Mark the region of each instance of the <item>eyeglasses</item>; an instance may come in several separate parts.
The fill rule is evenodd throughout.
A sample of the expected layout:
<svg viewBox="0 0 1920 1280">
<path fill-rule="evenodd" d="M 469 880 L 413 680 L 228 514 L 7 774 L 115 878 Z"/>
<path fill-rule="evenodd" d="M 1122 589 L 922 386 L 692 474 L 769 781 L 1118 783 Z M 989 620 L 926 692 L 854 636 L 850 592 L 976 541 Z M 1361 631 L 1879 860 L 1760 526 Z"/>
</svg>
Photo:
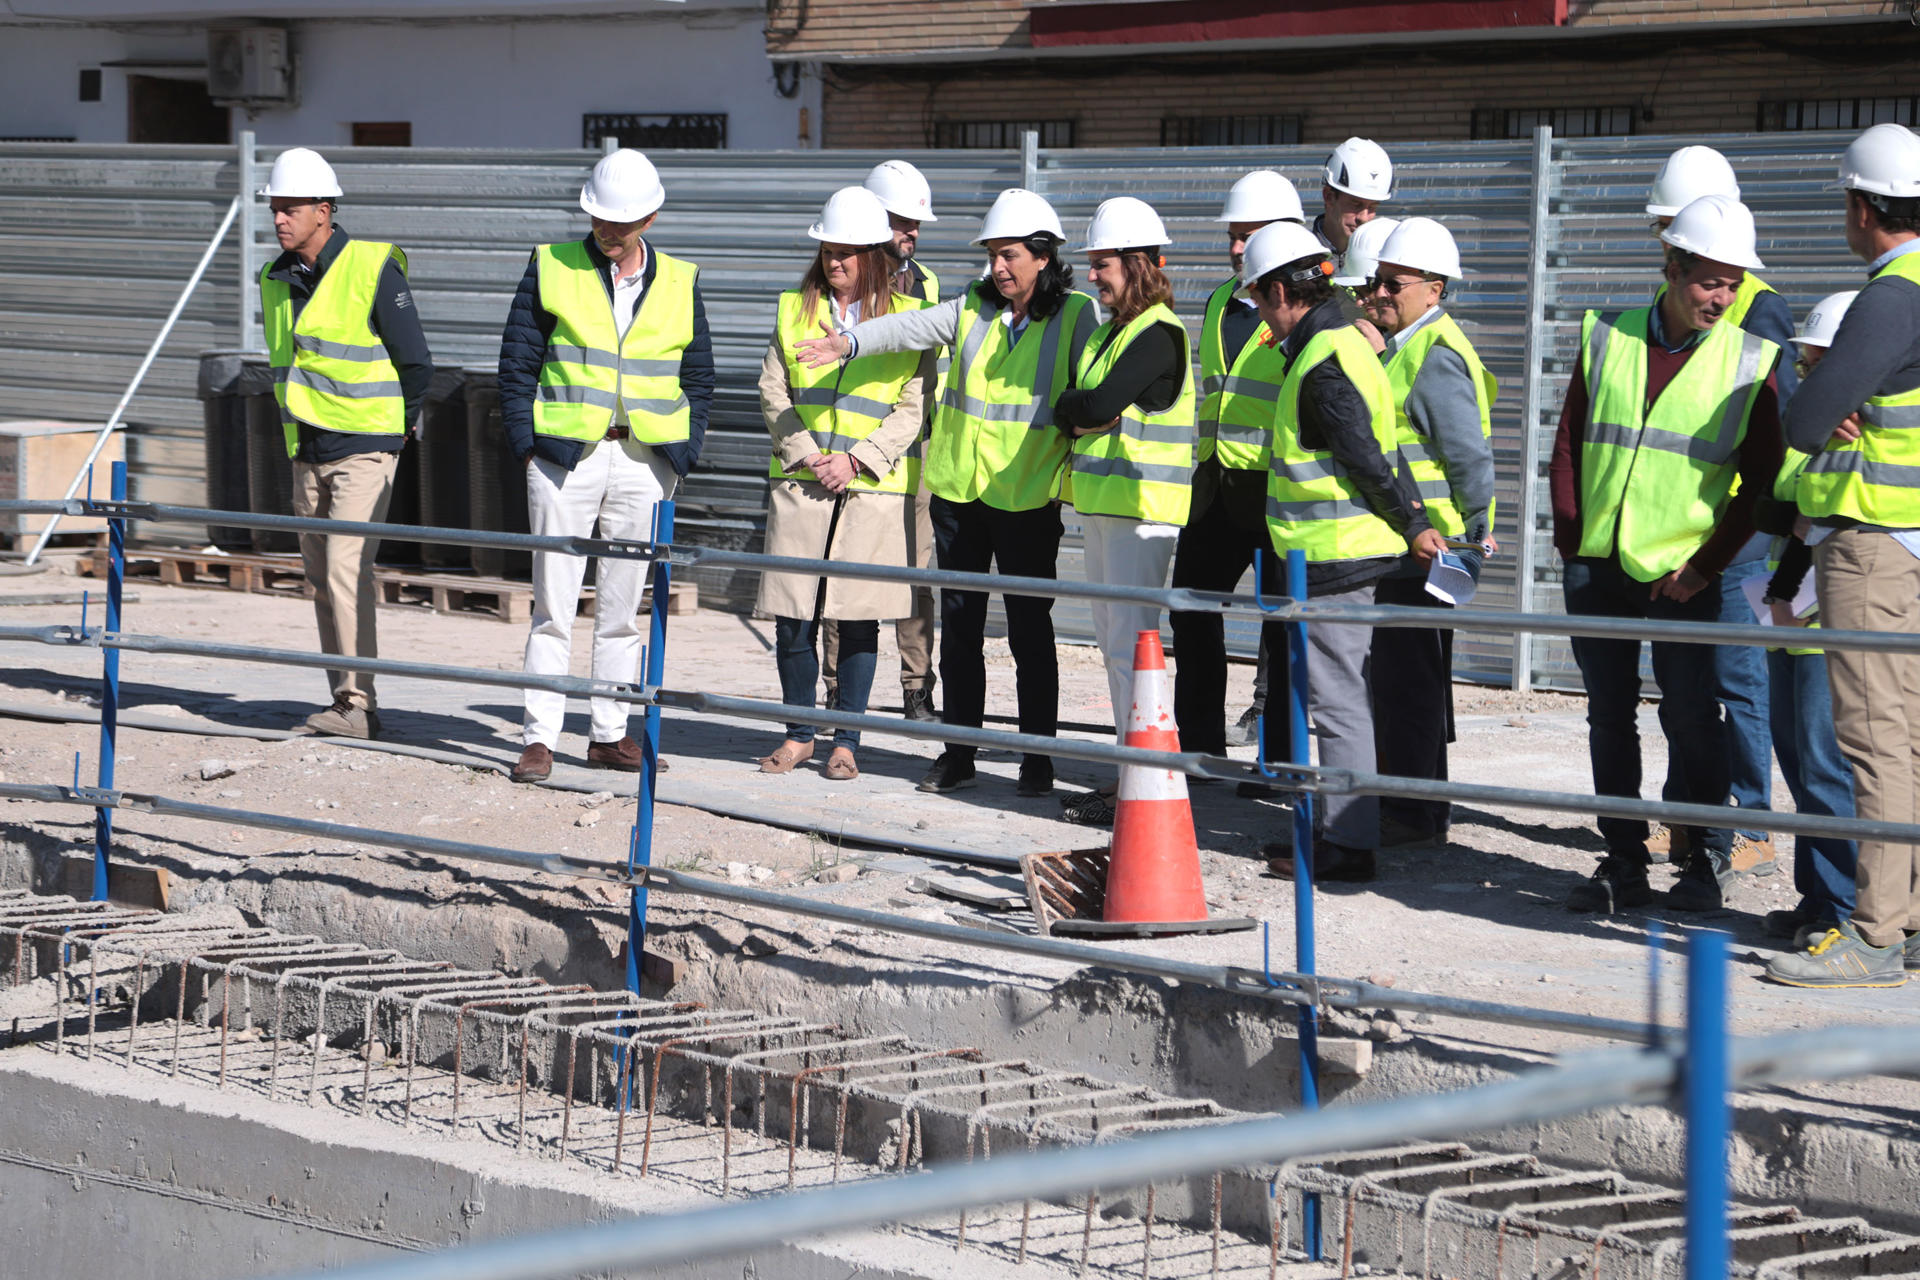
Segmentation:
<svg viewBox="0 0 1920 1280">
<path fill-rule="evenodd" d="M 1437 283 L 1432 278 L 1423 276 L 1413 279 L 1388 279 L 1377 275 L 1368 280 L 1365 291 L 1369 294 L 1382 289 L 1391 297 L 1396 297 L 1405 290 L 1419 284 Z"/>
</svg>

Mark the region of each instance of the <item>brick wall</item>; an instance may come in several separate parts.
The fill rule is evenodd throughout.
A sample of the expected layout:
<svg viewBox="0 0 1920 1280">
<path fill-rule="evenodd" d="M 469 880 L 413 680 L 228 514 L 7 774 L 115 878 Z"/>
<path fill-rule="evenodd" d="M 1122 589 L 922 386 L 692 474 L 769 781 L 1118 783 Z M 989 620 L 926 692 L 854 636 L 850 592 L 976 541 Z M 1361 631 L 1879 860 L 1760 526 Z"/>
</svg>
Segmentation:
<svg viewBox="0 0 1920 1280">
<path fill-rule="evenodd" d="M 1762 99 L 1920 94 L 1920 33 L 1905 24 L 1875 29 L 1869 42 L 1858 26 L 1796 32 L 1790 45 L 1777 33 L 1767 42 L 1690 37 L 1680 47 L 1661 37 L 1487 46 L 1424 56 L 1405 44 L 1362 51 L 1323 51 L 1305 59 L 1259 54 L 1217 59 L 1142 58 L 1126 64 L 1103 60 L 1012 65 L 955 63 L 940 67 L 830 67 L 823 107 L 823 144 L 830 147 L 928 147 L 935 120 L 1073 119 L 1078 146 L 1158 145 L 1163 115 L 1294 114 L 1302 117 L 1302 142 L 1335 142 L 1355 133 L 1385 141 L 1469 138 L 1474 108 L 1633 106 L 1637 133 L 1752 131 Z"/>
</svg>

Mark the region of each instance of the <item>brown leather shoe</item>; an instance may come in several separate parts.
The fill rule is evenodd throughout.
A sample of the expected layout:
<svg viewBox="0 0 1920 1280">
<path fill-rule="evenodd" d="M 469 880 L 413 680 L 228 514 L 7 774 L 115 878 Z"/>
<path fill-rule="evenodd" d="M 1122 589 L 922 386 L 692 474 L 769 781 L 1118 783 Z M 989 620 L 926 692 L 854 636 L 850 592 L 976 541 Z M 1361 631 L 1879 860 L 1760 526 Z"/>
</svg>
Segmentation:
<svg viewBox="0 0 1920 1280">
<path fill-rule="evenodd" d="M 510 774 L 511 781 L 518 783 L 542 782 L 549 778 L 553 762 L 552 751 L 543 744 L 533 743 L 527 745 Z"/>
<path fill-rule="evenodd" d="M 642 749 L 635 739 L 629 735 L 610 743 L 591 742 L 589 746 L 586 759 L 589 767 L 602 768 L 626 772 L 638 772 L 642 767 L 644 758 Z"/>
</svg>

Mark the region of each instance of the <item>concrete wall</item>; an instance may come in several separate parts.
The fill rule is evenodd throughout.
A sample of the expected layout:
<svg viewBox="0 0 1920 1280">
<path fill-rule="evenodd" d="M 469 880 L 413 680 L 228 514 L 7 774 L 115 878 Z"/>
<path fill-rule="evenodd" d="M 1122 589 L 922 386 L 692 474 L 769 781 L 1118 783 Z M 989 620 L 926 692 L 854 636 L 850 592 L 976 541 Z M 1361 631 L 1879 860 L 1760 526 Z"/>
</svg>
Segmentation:
<svg viewBox="0 0 1920 1280">
<path fill-rule="evenodd" d="M 300 103 L 290 110 L 232 111 L 233 128 L 252 127 L 263 144 L 346 145 L 356 121 L 410 121 L 415 146 L 555 148 L 580 146 L 584 113 L 727 113 L 729 147 L 780 150 L 819 143 L 819 80 L 804 75 L 798 98 L 780 98 L 765 54 L 758 7 L 728 4 L 640 19 L 413 23 L 323 22 L 294 24 Z M 204 23 L 119 28 L 0 27 L 0 137 L 53 136 L 88 142 L 127 141 L 126 81 L 129 73 L 202 79 L 205 72 L 189 69 L 103 68 L 101 102 L 78 101 L 79 71 L 118 60 L 203 62 L 207 51 Z M 811 139 L 801 142 L 798 117 L 808 108 Z"/>
</svg>

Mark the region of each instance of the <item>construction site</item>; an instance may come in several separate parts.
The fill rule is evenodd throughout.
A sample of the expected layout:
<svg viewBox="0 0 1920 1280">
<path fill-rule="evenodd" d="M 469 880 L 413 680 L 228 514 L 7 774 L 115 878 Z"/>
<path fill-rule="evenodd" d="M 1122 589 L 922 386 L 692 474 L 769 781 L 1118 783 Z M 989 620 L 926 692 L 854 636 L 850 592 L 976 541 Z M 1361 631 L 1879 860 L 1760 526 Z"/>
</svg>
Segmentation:
<svg viewBox="0 0 1920 1280">
<path fill-rule="evenodd" d="M 752 376 L 807 218 L 881 153 L 663 152 L 662 246 L 703 263 L 719 378 L 705 453 L 647 539 L 538 537 L 513 505 L 492 357 L 528 244 L 580 234 L 573 196 L 598 153 L 336 150 L 356 230 L 418 247 L 409 270 L 441 371 L 388 521 L 377 521 L 380 659 L 320 654 L 295 534 L 327 523 L 292 517 L 254 285 L 273 250 L 262 184 L 274 147 L 0 145 L 0 401 L 9 409 L 0 618 L 0 1275 L 149 1277 L 882 1276 L 1651 1278 L 1920 1276 L 1920 1031 L 1904 988 L 1817 992 L 1760 980 L 1782 945 L 1760 921 L 1795 904 L 1795 833 L 1912 839 L 1911 825 L 1800 815 L 1778 774 L 1768 812 L 1777 860 L 1741 868 L 1722 911 L 1573 914 L 1562 903 L 1605 851 L 1595 815 L 1705 822 L 1701 806 L 1596 796 L 1571 635 L 1640 636 L 1631 624 L 1561 614 L 1545 462 L 1585 308 L 1645 300 L 1645 186 L 1674 138 L 1560 139 L 1546 126 L 1526 140 L 1396 146 L 1400 200 L 1447 218 L 1476 272 L 1450 302 L 1503 384 L 1492 426 L 1502 552 L 1455 623 L 1452 778 L 1422 785 L 1310 762 L 1303 688 L 1289 765 L 1115 741 L 1107 671 L 1085 611 L 1134 589 L 1088 582 L 1076 525 L 1062 551 L 1057 596 L 1061 790 L 1151 776 L 1188 813 L 1205 919 L 1113 928 L 1108 833 L 1065 821 L 1057 795 L 1023 796 L 1013 658 L 995 597 L 984 729 L 910 720 L 889 685 L 898 656 L 883 626 L 873 707 L 810 715 L 868 733 L 857 787 L 831 781 L 816 761 L 777 775 L 755 767 L 784 725 L 773 622 L 752 609 L 763 553 L 768 453 Z M 1107 193 L 1138 191 L 1166 215 L 1180 309 L 1192 312 L 1225 272 L 1214 214 L 1232 178 L 1260 164 L 1317 176 L 1320 147 L 1045 151 L 1031 132 L 1018 151 L 914 152 L 943 210 L 920 255 L 961 281 L 979 267 L 969 240 L 996 191 L 1016 185 L 1052 198 L 1077 229 Z M 645 561 L 644 654 L 631 682 L 592 678 L 582 644 L 566 677 L 525 673 L 528 553 Z M 1743 174 L 1777 284 L 1798 309 L 1858 267 L 1824 218 L 1842 133 L 1713 136 Z M 1366 884 L 1272 873 L 1262 846 L 1312 836 L 1311 805 L 1343 793 L 1450 799 L 1453 823 L 1436 848 L 1385 853 Z M 525 689 L 628 703 L 646 759 L 637 773 L 588 768 L 571 732 L 542 783 L 514 783 Z M 1154 601 L 1225 618 L 1230 716 L 1249 704 L 1262 619 L 1292 632 L 1352 618 L 1248 579 L 1232 594 L 1155 590 Z M 61 290 L 52 243 L 143 207 L 151 270 L 110 318 L 100 278 Z M 380 676 L 379 737 L 314 736 L 298 729 L 337 666 Z M 915 786 L 946 741 L 977 748 L 979 786 L 942 795 Z M 815 572 L 1000 590 L 979 575 L 806 561 Z M 1638 707 L 1649 798 L 1668 764 L 1657 702 Z M 1669 623 L 1667 637 L 1764 646 L 1757 626 Z M 1920 653 L 1920 636 L 1833 630 L 1833 648 Z M 1168 721 L 1164 669 L 1143 662 L 1133 696 Z"/>
</svg>

